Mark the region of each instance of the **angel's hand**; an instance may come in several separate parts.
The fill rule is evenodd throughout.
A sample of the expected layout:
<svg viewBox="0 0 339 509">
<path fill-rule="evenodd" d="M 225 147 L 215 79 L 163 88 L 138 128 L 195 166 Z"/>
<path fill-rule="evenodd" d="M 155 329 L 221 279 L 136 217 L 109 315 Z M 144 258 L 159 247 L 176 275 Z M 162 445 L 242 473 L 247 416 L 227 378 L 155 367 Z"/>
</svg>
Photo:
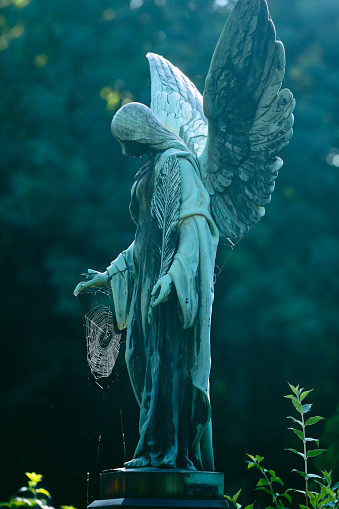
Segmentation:
<svg viewBox="0 0 339 509">
<path fill-rule="evenodd" d="M 151 307 L 153 308 L 162 303 L 166 302 L 171 294 L 173 286 L 173 280 L 171 274 L 166 274 L 158 280 L 153 289 L 151 295 L 152 296 L 151 303 Z"/>
<path fill-rule="evenodd" d="M 85 277 L 87 281 L 81 281 L 76 287 L 73 293 L 76 296 L 82 291 L 88 288 L 100 288 L 108 285 L 109 281 L 108 275 L 107 271 L 102 273 L 92 269 L 88 269 L 87 273 L 81 275 Z"/>
</svg>

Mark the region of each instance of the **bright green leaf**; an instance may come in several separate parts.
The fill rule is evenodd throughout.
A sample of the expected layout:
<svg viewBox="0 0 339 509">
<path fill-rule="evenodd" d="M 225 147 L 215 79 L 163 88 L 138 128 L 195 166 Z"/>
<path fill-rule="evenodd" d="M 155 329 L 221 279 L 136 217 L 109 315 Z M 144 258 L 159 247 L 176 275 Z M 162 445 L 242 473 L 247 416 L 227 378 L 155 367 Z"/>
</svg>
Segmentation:
<svg viewBox="0 0 339 509">
<path fill-rule="evenodd" d="M 261 478 L 256 485 L 256 487 L 263 486 L 269 486 L 269 482 L 265 479 Z"/>
<path fill-rule="evenodd" d="M 46 490 L 42 488 L 39 488 L 35 491 L 38 493 L 44 494 L 45 495 L 49 498 L 51 498 L 51 497 L 50 493 Z"/>
<path fill-rule="evenodd" d="M 255 457 L 253 455 L 247 454 L 248 457 L 253 461 L 255 461 Z"/>
<path fill-rule="evenodd" d="M 304 454 L 296 450 L 291 448 L 286 448 L 288 449 L 284 449 L 290 451 L 296 454 L 301 456 L 301 457 L 305 458 Z"/>
<path fill-rule="evenodd" d="M 324 418 L 320 416 L 313 416 L 315 417 L 311 417 L 306 421 L 305 425 L 311 425 L 315 424 L 321 420 L 325 419 Z"/>
<path fill-rule="evenodd" d="M 298 436 L 298 437 L 302 442 L 304 439 L 304 433 L 302 431 L 294 429 L 295 428 L 287 428 L 294 431 L 293 432 Z"/>
<path fill-rule="evenodd" d="M 307 475 L 304 471 L 296 470 L 298 469 L 293 469 L 292 472 L 296 472 L 300 475 L 305 479 Z"/>
<path fill-rule="evenodd" d="M 303 413 L 303 408 L 300 402 L 295 398 L 294 399 L 293 397 L 292 402 L 297 411 L 301 414 Z"/>
<path fill-rule="evenodd" d="M 272 477 L 271 476 L 270 481 L 271 483 L 276 482 L 282 485 L 283 485 L 283 482 L 280 477 L 276 476 Z"/>
<path fill-rule="evenodd" d="M 258 463 L 261 463 L 264 459 L 265 458 L 258 455 L 256 455 L 255 458 Z"/>
<path fill-rule="evenodd" d="M 309 393 L 313 391 L 313 389 L 310 389 L 312 390 L 302 392 L 300 395 L 300 400 L 301 402 L 306 398 Z"/>
<path fill-rule="evenodd" d="M 313 450 L 307 451 L 307 455 L 308 459 L 309 457 L 313 457 L 317 456 L 321 454 L 326 450 L 324 449 L 317 449 Z"/>
<path fill-rule="evenodd" d="M 283 493 L 278 496 L 283 497 L 285 497 L 291 504 L 291 499 L 290 495 L 287 494 L 287 493 Z"/>
<path fill-rule="evenodd" d="M 289 386 L 292 391 L 296 396 L 298 395 L 299 385 L 296 387 L 295 387 L 289 383 L 288 384 Z"/>
</svg>

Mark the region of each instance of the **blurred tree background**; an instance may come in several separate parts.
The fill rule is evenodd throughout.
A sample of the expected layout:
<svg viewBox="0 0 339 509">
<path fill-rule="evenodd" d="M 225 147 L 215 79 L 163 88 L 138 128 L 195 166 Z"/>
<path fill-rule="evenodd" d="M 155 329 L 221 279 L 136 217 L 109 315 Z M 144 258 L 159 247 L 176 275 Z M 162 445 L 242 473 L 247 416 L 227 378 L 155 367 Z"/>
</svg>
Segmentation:
<svg viewBox="0 0 339 509">
<path fill-rule="evenodd" d="M 0 0 L 0 47 L 1 185 L 0 189 L 1 329 L 1 429 L 0 500 L 6 500 L 24 481 L 24 471 L 41 472 L 57 504 L 86 505 L 86 471 L 95 477 L 98 471 L 123 465 L 122 421 L 125 434 L 127 459 L 131 458 L 137 439 L 138 413 L 124 367 L 123 351 L 109 386 L 102 391 L 88 375 L 84 334 L 78 304 L 71 292 L 88 266 L 101 271 L 132 241 L 135 229 L 128 212 L 130 189 L 140 162 L 125 158 L 110 133 L 110 120 L 117 108 L 131 100 L 150 103 L 150 81 L 146 51 L 162 54 L 189 76 L 201 91 L 213 50 L 233 2 L 227 0 Z M 216 469 L 225 472 L 226 488 L 229 493 L 248 485 L 244 453 L 260 453 L 285 479 L 289 477 L 291 457 L 284 449 L 291 444 L 286 417 L 290 412 L 290 403 L 282 397 L 289 391 L 286 381 L 314 389 L 315 413 L 327 417 L 322 429 L 322 445 L 330 450 L 317 463 L 334 470 L 334 479 L 339 480 L 339 399 L 338 395 L 339 281 L 339 57 L 339 5 L 337 0 L 270 0 L 270 10 L 288 57 L 285 85 L 293 91 L 297 101 L 294 138 L 282 155 L 285 162 L 265 218 L 231 251 L 225 247 L 219 248 L 215 306 L 213 310 L 211 391 L 213 410 Z M 249 501 L 256 497 L 248 490 Z"/>
</svg>

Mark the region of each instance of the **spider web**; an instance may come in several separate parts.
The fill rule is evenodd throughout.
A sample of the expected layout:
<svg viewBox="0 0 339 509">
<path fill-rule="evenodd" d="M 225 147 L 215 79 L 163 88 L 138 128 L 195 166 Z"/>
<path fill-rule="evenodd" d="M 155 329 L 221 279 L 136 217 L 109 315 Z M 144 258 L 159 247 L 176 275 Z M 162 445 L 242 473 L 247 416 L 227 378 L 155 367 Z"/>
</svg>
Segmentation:
<svg viewBox="0 0 339 509">
<path fill-rule="evenodd" d="M 121 334 L 116 332 L 116 326 L 114 316 L 113 302 L 110 288 L 107 289 L 82 291 L 78 296 L 78 300 L 83 318 L 86 339 L 87 361 L 92 374 L 96 380 L 109 377 L 112 372 L 119 354 Z"/>
</svg>

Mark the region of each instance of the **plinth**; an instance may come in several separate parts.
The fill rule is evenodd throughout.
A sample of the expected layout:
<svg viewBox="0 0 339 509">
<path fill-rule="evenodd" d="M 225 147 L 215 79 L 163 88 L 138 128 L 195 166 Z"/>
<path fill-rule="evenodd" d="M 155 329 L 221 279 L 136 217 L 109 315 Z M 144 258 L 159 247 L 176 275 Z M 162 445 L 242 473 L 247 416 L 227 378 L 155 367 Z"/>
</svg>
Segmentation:
<svg viewBox="0 0 339 509">
<path fill-rule="evenodd" d="M 159 509 L 164 507 L 181 509 L 192 508 L 208 509 L 213 508 L 229 508 L 228 503 L 224 497 L 224 474 L 215 472 L 204 472 L 189 470 L 163 470 L 150 468 L 130 469 L 121 468 L 100 473 L 100 491 L 99 500 L 95 500 L 89 505 L 89 509 L 103 508 L 108 509 L 123 506 L 133 509 L 140 509 L 144 508 Z"/>
</svg>

